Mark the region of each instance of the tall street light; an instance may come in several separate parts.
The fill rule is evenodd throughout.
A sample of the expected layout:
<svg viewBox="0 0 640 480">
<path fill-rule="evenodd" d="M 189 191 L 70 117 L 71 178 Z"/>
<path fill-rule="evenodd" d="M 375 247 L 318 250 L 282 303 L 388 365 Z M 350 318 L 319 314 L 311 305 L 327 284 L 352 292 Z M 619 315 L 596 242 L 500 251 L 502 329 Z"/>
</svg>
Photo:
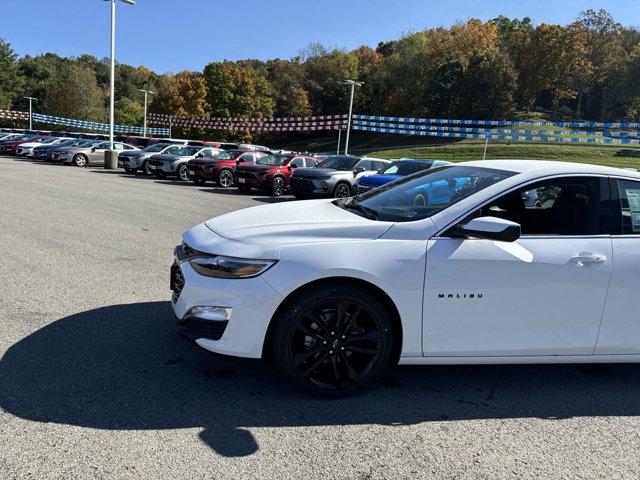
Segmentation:
<svg viewBox="0 0 640 480">
<path fill-rule="evenodd" d="M 348 119 L 348 123 L 346 133 L 346 140 L 344 152 L 346 156 L 348 153 L 349 140 L 350 134 L 352 115 L 352 111 L 355 87 L 358 86 L 358 87 L 362 86 L 364 82 L 361 82 L 353 80 L 345 80 L 343 83 L 351 86 L 351 90 L 349 108 Z"/>
<path fill-rule="evenodd" d="M 105 153 L 105 168 L 109 169 L 113 169 L 117 167 L 117 152 L 113 152 L 114 144 L 114 103 L 115 81 L 115 37 L 116 5 L 116 0 L 103 0 L 111 2 L 111 10 L 110 49 L 110 111 L 109 115 L 110 119 L 109 124 L 109 151 Z M 124 3 L 131 5 L 135 5 L 135 0 L 118 0 Z"/>
<path fill-rule="evenodd" d="M 147 110 L 148 94 L 152 94 L 156 93 L 150 90 L 140 89 L 141 90 L 139 91 L 144 93 L 144 117 L 143 132 L 143 136 L 146 137 L 147 135 Z"/>
<path fill-rule="evenodd" d="M 32 102 L 33 100 L 37 100 L 37 98 L 35 97 L 27 97 L 29 96 L 23 98 L 30 100 L 29 101 L 29 130 L 32 130 L 32 121 L 33 117 Z"/>
</svg>

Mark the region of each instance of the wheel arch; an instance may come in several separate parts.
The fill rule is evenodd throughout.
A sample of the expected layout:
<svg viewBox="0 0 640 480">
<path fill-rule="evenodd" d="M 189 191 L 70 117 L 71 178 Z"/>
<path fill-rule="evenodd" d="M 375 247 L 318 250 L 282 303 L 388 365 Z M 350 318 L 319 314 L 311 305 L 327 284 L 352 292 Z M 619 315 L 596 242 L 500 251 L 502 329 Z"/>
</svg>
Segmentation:
<svg viewBox="0 0 640 480">
<path fill-rule="evenodd" d="M 324 285 L 334 287 L 338 284 L 347 284 L 351 286 L 356 286 L 372 293 L 383 302 L 391 315 L 391 319 L 394 327 L 393 350 L 391 360 L 392 365 L 397 364 L 399 360 L 403 341 L 403 330 L 399 310 L 389 295 L 380 287 L 368 281 L 359 278 L 343 276 L 333 276 L 314 280 L 307 283 L 299 287 L 288 294 L 279 305 L 271 317 L 264 340 L 262 348 L 262 359 L 266 359 L 270 360 L 272 355 L 270 347 L 272 344 L 275 327 L 282 311 L 292 303 L 296 296 L 307 290 L 316 290 L 320 288 Z"/>
</svg>

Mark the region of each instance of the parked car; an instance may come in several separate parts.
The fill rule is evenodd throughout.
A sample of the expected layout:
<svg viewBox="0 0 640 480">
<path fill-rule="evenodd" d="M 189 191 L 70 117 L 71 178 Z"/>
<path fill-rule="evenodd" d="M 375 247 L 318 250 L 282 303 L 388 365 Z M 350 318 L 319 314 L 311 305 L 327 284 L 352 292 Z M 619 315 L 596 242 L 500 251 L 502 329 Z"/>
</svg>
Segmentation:
<svg viewBox="0 0 640 480">
<path fill-rule="evenodd" d="M 255 163 L 256 159 L 261 158 L 266 153 L 253 151 L 239 150 L 224 150 L 209 158 L 202 158 L 190 160 L 187 165 L 187 170 L 188 178 L 198 185 L 211 181 L 220 186 L 225 188 L 233 186 L 234 180 L 233 174 L 237 165 L 242 164 L 251 164 Z"/>
<path fill-rule="evenodd" d="M 4 154 L 15 155 L 18 147 L 20 144 L 28 142 L 33 142 L 43 138 L 41 135 L 23 135 L 23 136 L 11 139 L 11 140 L 0 142 L 0 154 Z"/>
<path fill-rule="evenodd" d="M 9 141 L 17 139 L 23 136 L 23 134 L 17 133 L 1 133 L 0 136 L 0 142 Z"/>
<path fill-rule="evenodd" d="M 250 163 L 241 163 L 235 167 L 234 176 L 234 183 L 240 192 L 245 192 L 252 189 L 256 189 L 267 192 L 275 196 L 279 196 L 288 191 L 291 174 L 296 168 L 305 167 L 314 167 L 318 164 L 313 158 L 295 153 L 287 153 L 285 154 L 274 154 L 266 155 L 257 159 L 254 164 Z"/>
<path fill-rule="evenodd" d="M 55 144 L 44 144 L 37 146 L 33 148 L 33 156 L 34 160 L 50 161 L 53 152 L 62 148 L 69 147 L 77 146 L 87 142 L 87 140 L 83 139 L 67 139 Z"/>
<path fill-rule="evenodd" d="M 450 164 L 450 162 L 439 160 L 423 160 L 403 158 L 392 162 L 389 166 L 375 174 L 361 176 L 354 184 L 354 194 L 362 194 L 372 189 L 411 174 L 428 169 Z"/>
<path fill-rule="evenodd" d="M 168 175 L 174 175 L 180 180 L 185 181 L 190 180 L 187 171 L 187 161 L 197 158 L 210 157 L 222 151 L 211 147 L 187 146 L 181 146 L 176 149 L 171 151 L 170 153 L 160 154 L 152 156 L 148 162 L 149 166 L 148 168 L 157 178 L 162 178 Z"/>
<path fill-rule="evenodd" d="M 64 164 L 72 164 L 76 166 L 88 166 L 94 163 L 98 163 L 103 164 L 105 152 L 109 149 L 109 142 L 103 141 L 93 141 L 88 144 L 84 144 L 72 147 L 67 147 L 54 151 L 51 158 Z M 114 142 L 113 146 L 115 151 L 138 150 L 137 147 L 120 142 Z"/>
<path fill-rule="evenodd" d="M 47 146 L 58 146 L 63 142 L 71 139 L 67 137 L 45 137 L 37 141 L 28 142 L 19 144 L 16 149 L 16 154 L 19 156 L 34 157 L 34 150 L 36 147 Z"/>
<path fill-rule="evenodd" d="M 471 364 L 640 362 L 640 298 L 634 286 L 640 273 L 640 173 L 595 165 L 543 161 L 499 160 L 458 163 L 410 175 L 356 198 L 273 204 L 237 211 L 212 219 L 185 232 L 171 268 L 172 303 L 180 331 L 211 352 L 250 358 L 272 358 L 285 375 L 305 389 L 324 395 L 346 395 L 378 377 L 388 366 L 396 363 L 426 365 Z M 432 184 L 458 185 L 445 197 L 416 206 L 412 192 L 431 189 Z M 524 199 L 531 190 L 550 200 L 527 208 Z"/>
<path fill-rule="evenodd" d="M 291 190 L 297 199 L 331 197 L 341 198 L 351 196 L 354 183 L 359 175 L 375 173 L 379 170 L 388 166 L 391 162 L 386 160 L 343 155 L 335 155 L 327 158 L 315 168 L 299 168 L 291 175 L 290 186 Z"/>
<path fill-rule="evenodd" d="M 137 171 L 141 171 L 147 175 L 151 175 L 152 172 L 149 168 L 149 161 L 151 157 L 157 154 L 167 154 L 181 147 L 180 144 L 160 142 L 149 146 L 139 151 L 125 151 L 119 154 L 118 159 L 118 166 L 124 169 L 128 173 L 133 173 Z"/>
</svg>

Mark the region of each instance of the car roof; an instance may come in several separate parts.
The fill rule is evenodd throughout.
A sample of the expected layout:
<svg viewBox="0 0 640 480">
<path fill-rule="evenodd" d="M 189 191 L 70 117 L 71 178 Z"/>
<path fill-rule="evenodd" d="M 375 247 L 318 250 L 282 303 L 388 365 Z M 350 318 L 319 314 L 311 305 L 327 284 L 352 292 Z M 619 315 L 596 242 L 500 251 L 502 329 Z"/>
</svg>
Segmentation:
<svg viewBox="0 0 640 480">
<path fill-rule="evenodd" d="M 624 176 L 636 178 L 640 178 L 640 173 L 636 171 L 619 168 L 603 166 L 591 164 L 559 161 L 541 160 L 504 159 L 506 160 L 484 160 L 470 161 L 457 163 L 457 165 L 465 165 L 496 169 L 509 171 L 529 176 L 550 175 L 573 174 L 579 175 L 584 174 L 609 175 Z"/>
</svg>

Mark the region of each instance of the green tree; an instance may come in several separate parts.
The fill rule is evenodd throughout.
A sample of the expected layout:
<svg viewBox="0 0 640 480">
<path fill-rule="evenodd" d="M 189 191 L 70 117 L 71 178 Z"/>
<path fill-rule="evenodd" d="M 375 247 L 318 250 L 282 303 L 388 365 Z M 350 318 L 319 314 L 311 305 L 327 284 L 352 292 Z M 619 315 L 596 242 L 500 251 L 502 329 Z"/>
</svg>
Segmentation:
<svg viewBox="0 0 640 480">
<path fill-rule="evenodd" d="M 17 56 L 9 44 L 0 38 L 0 108 L 9 110 L 15 98 L 19 96 L 22 91 L 24 84 L 24 79 L 20 72 L 18 67 Z"/>
<path fill-rule="evenodd" d="M 144 111 L 143 105 L 127 97 L 123 97 L 115 103 L 114 115 L 116 124 L 131 125 L 140 125 L 143 123 Z"/>
<path fill-rule="evenodd" d="M 90 68 L 71 62 L 64 62 L 58 72 L 46 82 L 46 89 L 48 93 L 42 102 L 44 112 L 53 115 L 93 121 L 105 121 L 106 115 L 104 96 L 102 90 L 98 87 L 95 74 Z"/>
</svg>

